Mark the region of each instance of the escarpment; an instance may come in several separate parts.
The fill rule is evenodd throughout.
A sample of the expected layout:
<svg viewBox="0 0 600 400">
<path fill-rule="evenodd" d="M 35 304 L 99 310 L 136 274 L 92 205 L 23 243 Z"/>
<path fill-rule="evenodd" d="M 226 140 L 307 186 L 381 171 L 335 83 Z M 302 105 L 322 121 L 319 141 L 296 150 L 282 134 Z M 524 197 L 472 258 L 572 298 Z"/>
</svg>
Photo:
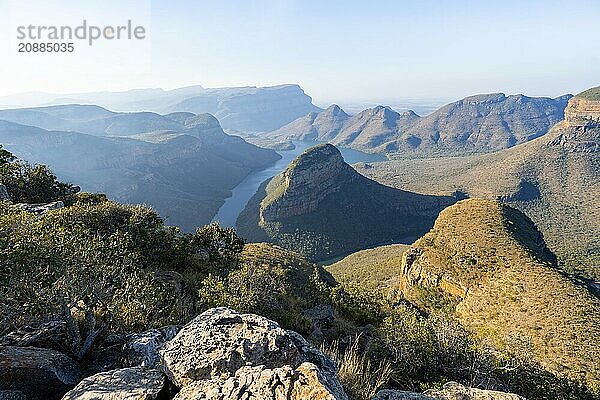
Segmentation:
<svg viewBox="0 0 600 400">
<path fill-rule="evenodd" d="M 565 119 L 562 124 L 559 124 L 552 130 L 555 136 L 548 144 L 550 146 L 559 146 L 571 152 L 593 153 L 600 152 L 600 98 L 596 95 L 600 92 L 600 88 L 593 88 L 574 97 L 570 100 L 565 110 Z"/>
<path fill-rule="evenodd" d="M 241 235 L 252 241 L 269 241 L 299 252 L 313 259 L 325 259 L 380 244 L 404 241 L 411 242 L 429 229 L 440 211 L 456 201 L 453 196 L 428 196 L 392 188 L 380 184 L 361 175 L 345 162 L 339 150 L 331 144 L 310 148 L 293 161 L 286 170 L 263 185 L 250 201 L 238 219 L 237 226 Z"/>
<path fill-rule="evenodd" d="M 542 236 L 529 218 L 515 209 L 492 200 L 470 199 L 461 201 L 441 212 L 432 230 L 416 242 L 404 255 L 398 271 L 400 275 L 399 293 L 408 300 L 418 299 L 420 288 L 428 288 L 452 299 L 455 315 L 465 326 L 500 346 L 506 346 L 517 338 L 528 338 L 531 344 L 531 356 L 550 371 L 574 379 L 580 379 L 593 386 L 600 384 L 600 369 L 597 362 L 598 351 L 595 343 L 600 331 L 597 321 L 600 317 L 600 300 L 585 287 L 573 281 L 557 269 L 554 255 L 547 249 Z M 573 347 L 569 337 L 577 337 L 577 346 Z"/>
</svg>

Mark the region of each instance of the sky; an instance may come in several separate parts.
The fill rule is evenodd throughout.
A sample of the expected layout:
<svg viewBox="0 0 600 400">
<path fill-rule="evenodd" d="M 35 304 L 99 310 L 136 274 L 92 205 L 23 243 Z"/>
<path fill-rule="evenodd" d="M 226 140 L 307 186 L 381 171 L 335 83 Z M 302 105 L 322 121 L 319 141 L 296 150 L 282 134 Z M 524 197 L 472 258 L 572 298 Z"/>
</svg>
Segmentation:
<svg viewBox="0 0 600 400">
<path fill-rule="evenodd" d="M 477 93 L 499 92 L 551 96 L 577 92 L 600 84 L 600 0 L 541 1 L 397 0 L 370 1 L 258 0 L 185 1 L 139 0 L 65 0 L 53 2 L 28 0 L 0 0 L 0 96 L 27 91 L 46 91 L 60 93 L 157 87 L 168 89 L 199 84 L 205 87 L 243 86 L 262 86 L 296 82 L 319 104 L 365 101 L 377 102 L 411 98 L 458 98 Z M 73 53 L 18 53 L 17 27 L 30 25 L 81 25 L 83 19 L 100 27 L 131 23 L 145 27 L 146 37 L 142 40 L 99 40 L 90 47 L 86 41 L 76 41 Z"/>
</svg>

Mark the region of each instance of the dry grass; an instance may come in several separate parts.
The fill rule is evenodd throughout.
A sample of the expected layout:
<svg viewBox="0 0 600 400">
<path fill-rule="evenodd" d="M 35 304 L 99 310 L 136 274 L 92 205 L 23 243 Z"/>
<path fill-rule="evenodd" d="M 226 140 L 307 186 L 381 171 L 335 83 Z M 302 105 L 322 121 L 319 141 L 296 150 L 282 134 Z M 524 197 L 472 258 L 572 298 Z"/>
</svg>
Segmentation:
<svg viewBox="0 0 600 400">
<path fill-rule="evenodd" d="M 386 385 L 393 371 L 391 364 L 387 361 L 381 361 L 373 362 L 365 352 L 360 351 L 359 346 L 359 341 L 360 337 L 356 337 L 353 343 L 345 349 L 341 350 L 339 341 L 334 341 L 330 344 L 321 346 L 321 351 L 335 361 L 337 365 L 339 379 L 351 400 L 370 400 L 382 386 Z"/>
<path fill-rule="evenodd" d="M 410 246 L 402 244 L 394 244 L 361 251 L 352 254 L 326 267 L 326 268 L 334 277 L 337 281 L 345 284 L 358 285 L 365 290 L 383 296 L 387 294 L 388 289 L 394 285 L 398 278 L 401 264 L 402 254 Z"/>
</svg>

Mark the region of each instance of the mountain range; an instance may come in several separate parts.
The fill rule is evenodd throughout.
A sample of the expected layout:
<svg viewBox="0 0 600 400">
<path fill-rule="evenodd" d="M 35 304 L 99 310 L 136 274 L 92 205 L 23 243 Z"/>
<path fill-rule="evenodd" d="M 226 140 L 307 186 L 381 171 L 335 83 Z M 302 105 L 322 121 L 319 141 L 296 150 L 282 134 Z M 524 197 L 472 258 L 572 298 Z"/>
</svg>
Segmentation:
<svg viewBox="0 0 600 400">
<path fill-rule="evenodd" d="M 82 184 L 82 190 L 104 192 L 111 198 L 128 203 L 145 203 L 153 206 L 172 224 L 189 231 L 210 222 L 225 198 L 231 195 L 231 190 L 253 170 L 262 169 L 281 157 L 272 150 L 259 148 L 238 137 L 225 134 L 216 118 L 209 114 L 176 113 L 164 115 L 149 113 L 116 113 L 97 106 L 81 105 L 65 105 L 29 109 L 0 111 L 0 143 L 17 156 L 31 162 L 48 164 L 61 179 Z"/>
<path fill-rule="evenodd" d="M 79 93 L 62 95 L 45 93 L 31 93 L 15 96 L 7 96 L 0 98 L 0 105 L 4 104 L 14 109 L 16 104 L 22 106 L 31 106 L 81 104 L 97 105 L 114 111 L 129 112 L 147 111 L 163 114 L 184 111 L 196 114 L 209 113 L 217 117 L 224 129 L 233 131 L 254 132 L 274 130 L 310 112 L 317 112 L 322 110 L 312 104 L 312 100 L 297 84 L 288 84 L 268 87 L 203 88 L 202 86 L 192 86 L 166 91 L 162 89 L 138 89 L 121 92 L 101 92 Z"/>
<path fill-rule="evenodd" d="M 308 140 L 320 142 L 328 142 L 338 146 L 349 147 L 364 151 L 393 153 L 416 152 L 451 154 L 470 152 L 489 152 L 511 147 L 543 135 L 555 124 L 561 120 L 568 100 L 571 96 L 567 95 L 556 98 L 538 98 L 516 95 L 507 96 L 501 93 L 471 96 L 449 104 L 426 116 L 422 117 L 411 111 L 399 113 L 388 107 L 382 106 L 367 109 L 353 116 L 349 115 L 335 104 L 320 112 L 312 112 L 276 130 L 264 135 L 272 139 L 285 140 Z"/>
<path fill-rule="evenodd" d="M 356 165 L 357 170 L 366 176 L 388 185 L 427 194 L 440 195 L 463 192 L 466 196 L 500 200 L 517 208 L 527 214 L 540 229 L 551 250 L 556 253 L 562 266 L 568 270 L 596 280 L 600 279 L 600 215 L 597 203 L 600 193 L 600 100 L 594 100 L 600 90 L 596 88 L 571 98 L 565 110 L 565 120 L 557 124 L 546 134 L 530 142 L 490 154 L 455 157 L 442 157 L 414 160 L 398 160 L 379 163 Z"/>
</svg>

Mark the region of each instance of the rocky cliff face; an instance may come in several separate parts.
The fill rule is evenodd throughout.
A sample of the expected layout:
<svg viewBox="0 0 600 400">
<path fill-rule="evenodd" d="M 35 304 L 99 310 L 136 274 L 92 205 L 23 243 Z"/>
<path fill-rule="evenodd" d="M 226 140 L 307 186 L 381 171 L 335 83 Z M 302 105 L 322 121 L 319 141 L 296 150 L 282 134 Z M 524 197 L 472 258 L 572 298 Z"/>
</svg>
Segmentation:
<svg viewBox="0 0 600 400">
<path fill-rule="evenodd" d="M 225 129 L 246 132 L 252 132 L 271 131 L 313 111 L 317 112 L 322 110 L 312 104 L 312 99 L 297 85 L 290 84 L 270 87 L 253 87 L 239 88 L 207 89 L 201 94 L 184 100 L 169 107 L 170 111 L 187 111 L 195 113 L 202 113 L 207 112 L 215 115 Z"/>
<path fill-rule="evenodd" d="M 565 121 L 553 128 L 555 137 L 547 144 L 550 146 L 559 146 L 564 148 L 571 152 L 592 153 L 600 152 L 600 100 L 593 97 L 587 97 L 583 93 L 570 99 L 565 111 Z"/>
<path fill-rule="evenodd" d="M 597 126 L 600 124 L 600 101 L 594 100 L 590 100 L 576 96 L 570 100 L 565 110 L 565 122 L 571 126 L 588 126 L 586 127 Z"/>
<path fill-rule="evenodd" d="M 353 179 L 353 171 L 349 165 L 345 163 L 340 152 L 333 145 L 319 145 L 306 152 L 292 163 L 284 172 L 270 183 L 267 189 L 272 191 L 273 195 L 262 202 L 261 213 L 261 222 L 272 222 L 278 220 L 306 214 L 313 212 L 317 209 L 321 201 L 328 196 L 340 190 L 340 183 L 345 179 Z"/>
<path fill-rule="evenodd" d="M 357 173 L 352 167 L 345 163 L 339 150 L 331 144 L 316 146 L 306 151 L 290 164 L 285 171 L 260 188 L 241 214 L 237 224 L 240 234 L 250 240 L 269 241 L 302 253 L 314 260 L 358 250 L 381 243 L 401 240 L 412 240 L 412 236 L 418 236 L 428 229 L 441 209 L 454 202 L 455 198 L 448 196 L 425 196 L 384 186 Z"/>
</svg>

